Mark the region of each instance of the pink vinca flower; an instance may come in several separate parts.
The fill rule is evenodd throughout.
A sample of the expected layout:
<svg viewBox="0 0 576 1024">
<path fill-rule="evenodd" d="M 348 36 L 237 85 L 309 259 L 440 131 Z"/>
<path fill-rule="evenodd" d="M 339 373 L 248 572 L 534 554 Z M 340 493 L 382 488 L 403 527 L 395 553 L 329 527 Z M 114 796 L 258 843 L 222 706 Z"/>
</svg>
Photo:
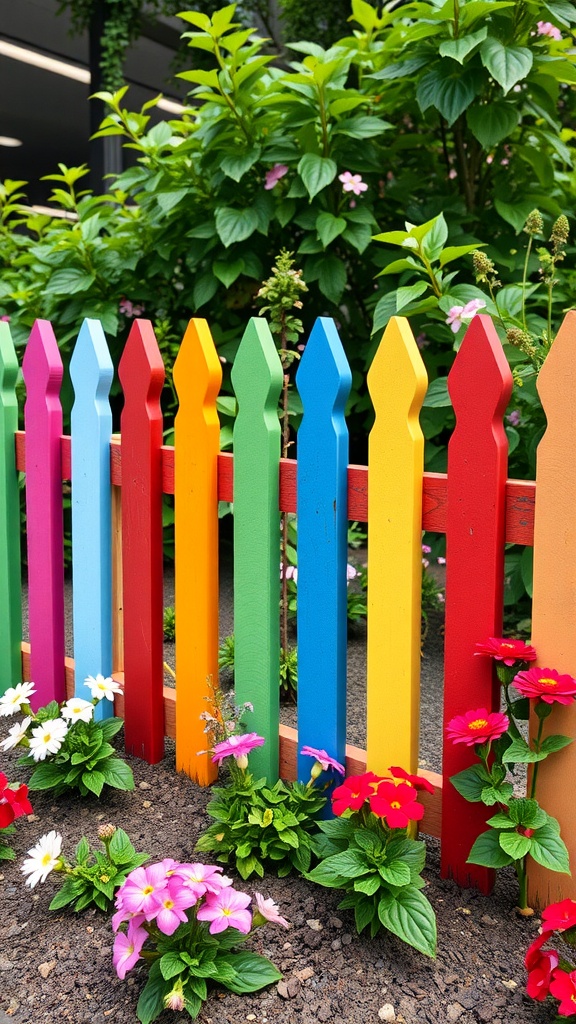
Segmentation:
<svg viewBox="0 0 576 1024">
<path fill-rule="evenodd" d="M 134 927 L 129 924 L 128 934 L 120 933 L 116 936 L 113 951 L 113 964 L 116 970 L 118 977 L 123 980 L 126 974 L 136 963 L 141 958 L 140 953 L 148 934 L 144 927 Z"/>
<path fill-rule="evenodd" d="M 562 39 L 561 30 L 549 22 L 539 21 L 537 24 L 537 34 L 543 36 L 547 36 L 557 41 Z"/>
<path fill-rule="evenodd" d="M 303 746 L 300 752 L 302 755 L 312 757 L 320 764 L 323 771 L 327 771 L 331 769 L 337 772 L 343 776 L 345 775 L 345 769 L 343 765 L 335 759 L 330 756 L 324 749 L 319 749 L 308 746 Z"/>
<path fill-rule="evenodd" d="M 255 891 L 254 896 L 258 914 L 266 921 L 273 924 L 277 924 L 285 928 L 289 928 L 289 924 L 287 920 L 280 915 L 278 905 L 270 898 L 266 899 L 259 893 Z"/>
<path fill-rule="evenodd" d="M 252 920 L 250 912 L 246 909 L 252 900 L 249 895 L 237 891 L 231 887 L 223 888 L 218 894 L 207 893 L 204 903 L 197 912 L 197 919 L 203 921 L 210 922 L 209 932 L 216 935 L 231 926 L 244 934 L 248 934 L 251 928 Z"/>
<path fill-rule="evenodd" d="M 226 757 L 233 756 L 237 759 L 246 756 L 256 747 L 262 746 L 265 742 L 264 738 L 253 732 L 245 734 L 231 736 L 214 746 L 213 751 L 212 762 L 219 763 Z"/>
<path fill-rule="evenodd" d="M 288 166 L 281 164 L 275 164 L 272 168 L 267 171 L 265 175 L 265 179 L 264 190 L 272 190 L 280 179 L 286 175 L 289 169 Z"/>
<path fill-rule="evenodd" d="M 477 313 L 482 308 L 486 307 L 486 302 L 480 299 L 473 299 L 463 306 L 456 305 L 450 308 L 448 315 L 445 321 L 450 326 L 453 333 L 457 333 L 464 323 L 468 323 Z"/>
<path fill-rule="evenodd" d="M 358 196 L 360 195 L 368 189 L 368 185 L 363 182 L 361 175 L 346 171 L 339 175 L 338 178 L 342 185 L 344 192 L 352 192 Z"/>
<path fill-rule="evenodd" d="M 160 931 L 169 936 L 173 934 L 181 923 L 187 921 L 186 911 L 198 901 L 195 893 L 183 883 L 181 879 L 173 877 L 169 879 L 167 889 L 159 897 L 159 909 L 154 918 L 156 924 Z"/>
<path fill-rule="evenodd" d="M 160 894 L 164 894 L 167 883 L 166 873 L 162 864 L 158 863 L 145 867 L 140 867 L 132 871 L 118 892 L 116 905 L 132 914 L 154 915 L 158 908 Z"/>
<path fill-rule="evenodd" d="M 519 410 L 512 410 L 510 414 L 505 417 L 507 422 L 514 427 L 520 425 L 521 419 L 521 414 Z"/>
<path fill-rule="evenodd" d="M 198 899 L 208 892 L 215 894 L 232 884 L 231 880 L 222 874 L 222 869 L 216 866 L 199 863 L 182 863 L 177 866 L 175 872 L 187 888 L 191 890 Z"/>
</svg>

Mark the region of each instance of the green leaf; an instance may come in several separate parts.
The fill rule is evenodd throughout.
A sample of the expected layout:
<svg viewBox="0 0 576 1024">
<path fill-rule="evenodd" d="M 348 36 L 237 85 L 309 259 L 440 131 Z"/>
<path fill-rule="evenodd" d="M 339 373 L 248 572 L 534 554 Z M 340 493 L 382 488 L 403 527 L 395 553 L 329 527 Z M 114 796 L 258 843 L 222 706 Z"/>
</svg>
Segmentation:
<svg viewBox="0 0 576 1024">
<path fill-rule="evenodd" d="M 160 965 L 160 970 L 164 979 L 169 980 L 186 970 L 186 965 L 181 958 L 179 952 L 171 951 L 164 954 L 159 961 Z"/>
<path fill-rule="evenodd" d="M 485 150 L 489 150 L 511 134 L 518 124 L 518 108 L 510 103 L 493 101 L 486 104 L 474 104 L 468 108 L 466 115 L 467 124 L 473 134 Z"/>
<path fill-rule="evenodd" d="M 447 40 L 441 43 L 439 47 L 439 55 L 450 57 L 462 65 L 465 58 L 486 38 L 488 30 L 487 25 L 475 32 L 463 35 L 456 39 Z"/>
<path fill-rule="evenodd" d="M 447 62 L 439 67 L 434 68 L 421 78 L 416 88 L 416 97 L 423 114 L 429 107 L 434 106 L 451 126 L 455 121 L 473 101 L 477 93 L 478 84 L 477 75 Z"/>
<path fill-rule="evenodd" d="M 202 274 L 195 280 L 193 290 L 193 305 L 195 310 L 199 309 L 201 306 L 210 301 L 213 297 L 218 289 L 218 283 L 215 275 L 211 272 L 207 272 Z"/>
<path fill-rule="evenodd" d="M 66 764 L 60 766 L 57 764 L 45 763 L 37 765 L 33 772 L 28 785 L 30 790 L 40 790 L 51 789 L 61 783 L 67 770 Z"/>
<path fill-rule="evenodd" d="M 562 873 L 570 874 L 569 859 L 568 851 L 564 843 L 558 834 L 554 824 L 550 822 L 536 830 L 531 840 L 530 854 L 535 861 L 548 869 Z"/>
<path fill-rule="evenodd" d="M 47 287 L 48 291 L 56 294 L 67 295 L 76 294 L 83 291 L 87 291 L 91 287 L 95 280 L 95 275 L 87 273 L 84 269 L 71 267 L 58 270 L 51 276 Z"/>
<path fill-rule="evenodd" d="M 237 994 L 242 994 L 257 991 L 281 979 L 282 975 L 267 958 L 255 953 L 242 951 L 237 953 L 232 953 L 219 957 L 219 963 L 227 963 L 235 970 L 236 976 L 233 981 L 226 982 L 226 987 Z"/>
<path fill-rule="evenodd" d="M 466 862 L 483 866 L 495 868 L 499 868 L 507 865 L 512 862 L 512 858 L 500 847 L 499 838 L 503 833 L 492 829 L 480 834 L 474 843 Z"/>
<path fill-rule="evenodd" d="M 170 990 L 171 986 L 162 979 L 158 960 L 152 964 L 147 982 L 139 997 L 136 1012 L 139 1021 L 143 1024 L 150 1024 L 162 1011 L 164 1007 L 164 996 Z"/>
<path fill-rule="evenodd" d="M 396 292 L 396 312 L 398 313 L 413 301 L 421 296 L 428 288 L 428 282 L 424 280 L 420 280 L 412 285 L 398 288 Z"/>
<path fill-rule="evenodd" d="M 492 806 L 498 803 L 508 804 L 508 802 L 513 793 L 513 786 L 509 783 L 504 782 L 497 786 L 490 785 L 483 788 L 481 796 L 482 802 L 487 806 Z"/>
<path fill-rule="evenodd" d="M 411 887 L 405 887 L 395 896 L 387 893 L 380 901 L 378 907 L 378 916 L 383 926 L 407 943 L 426 955 L 434 958 L 436 947 L 436 921 L 434 912 L 429 902 L 420 891 Z"/>
<path fill-rule="evenodd" d="M 522 835 L 515 831 L 505 831 L 499 833 L 499 843 L 504 852 L 510 856 L 514 860 L 520 860 L 530 851 L 532 843 L 531 838 Z"/>
<path fill-rule="evenodd" d="M 86 864 L 90 853 L 90 848 L 86 837 L 82 837 L 77 846 L 75 852 L 75 857 L 77 864 Z"/>
<path fill-rule="evenodd" d="M 227 288 L 231 286 L 243 272 L 244 268 L 244 260 L 241 258 L 231 261 L 217 260 L 212 264 L 213 275 Z"/>
<path fill-rule="evenodd" d="M 545 738 L 542 743 L 540 748 L 541 752 L 548 754 L 559 751 L 575 741 L 572 738 L 561 735 L 553 735 Z"/>
<path fill-rule="evenodd" d="M 68 905 L 74 901 L 83 890 L 83 882 L 78 879 L 66 878 L 60 890 L 53 898 L 49 906 L 49 910 L 56 910 Z"/>
<path fill-rule="evenodd" d="M 105 779 L 105 783 L 110 786 L 120 790 L 129 791 L 134 789 L 134 780 L 132 770 L 124 761 L 117 757 L 111 757 L 100 765 L 100 769 Z"/>
<path fill-rule="evenodd" d="M 454 246 L 449 246 L 443 249 L 439 258 L 440 267 L 443 267 L 454 260 L 459 259 L 463 256 L 483 247 L 483 244 L 470 244 L 472 245 Z"/>
<path fill-rule="evenodd" d="M 491 779 L 483 765 L 477 764 L 451 777 L 450 780 L 456 789 L 464 798 L 470 802 L 481 802 L 483 789 L 487 786 L 491 784 Z"/>
<path fill-rule="evenodd" d="M 259 159 L 261 154 L 261 147 L 256 147 L 244 153 L 235 153 L 227 156 L 221 161 L 220 166 L 226 175 L 237 182 L 250 170 Z"/>
<path fill-rule="evenodd" d="M 348 118 L 338 123 L 333 130 L 333 134 L 339 134 L 362 140 L 374 137 L 383 133 L 392 127 L 390 123 L 385 121 L 378 117 L 366 115 Z"/>
<path fill-rule="evenodd" d="M 98 726 L 102 734 L 103 740 L 108 741 L 122 729 L 124 723 L 122 718 L 115 717 L 111 717 L 99 722 Z"/>
<path fill-rule="evenodd" d="M 215 212 L 215 219 L 216 229 L 221 240 L 226 248 L 235 242 L 242 241 L 250 237 L 258 227 L 259 218 L 256 210 L 250 207 L 242 209 L 227 207 L 218 207 Z"/>
<path fill-rule="evenodd" d="M 305 877 L 309 880 L 326 887 L 337 888 L 345 888 L 347 882 L 347 878 L 341 874 L 337 874 L 332 868 L 330 864 L 332 856 L 322 861 L 311 871 L 307 873 Z"/>
<path fill-rule="evenodd" d="M 321 212 L 316 220 L 316 230 L 323 245 L 327 247 L 333 240 L 344 232 L 347 226 L 346 220 L 342 217 L 337 217 L 328 212 Z"/>
<path fill-rule="evenodd" d="M 359 935 L 363 930 L 373 919 L 376 913 L 376 908 L 374 902 L 369 899 L 361 899 L 354 903 L 355 923 Z M 350 898 L 353 899 L 353 894 L 350 894 Z M 339 906 L 342 907 L 342 902 Z"/>
<path fill-rule="evenodd" d="M 324 863 L 330 866 L 331 871 L 336 875 L 342 876 L 344 878 L 355 878 L 370 871 L 370 867 L 361 853 L 358 853 L 353 850 L 348 850 L 334 855 L 329 858 Z"/>
<path fill-rule="evenodd" d="M 374 895 L 380 887 L 380 879 L 377 873 L 364 878 L 357 879 L 354 883 L 354 891 L 361 892 L 368 896 Z"/>
<path fill-rule="evenodd" d="M 525 47 L 506 46 L 497 39 L 489 36 L 483 43 L 480 50 L 482 61 L 489 72 L 502 88 L 505 94 L 528 75 L 532 67 L 533 57 L 531 50 Z"/>
<path fill-rule="evenodd" d="M 128 836 L 122 828 L 117 828 L 110 841 L 109 848 L 111 857 L 115 863 L 119 865 L 127 863 L 135 856 L 135 850 Z"/>
<path fill-rule="evenodd" d="M 545 758 L 546 754 L 539 754 L 535 751 L 531 749 L 527 742 L 521 737 L 513 740 L 505 752 L 502 759 L 504 763 L 513 763 L 524 764 L 538 762 Z"/>
<path fill-rule="evenodd" d="M 306 153 L 302 157 L 298 165 L 298 172 L 311 199 L 335 179 L 337 172 L 337 164 L 331 159 L 312 153 Z"/>
<path fill-rule="evenodd" d="M 410 867 L 400 859 L 392 862 L 379 865 L 378 869 L 379 873 L 384 880 L 391 885 L 398 886 L 404 886 L 409 884 L 411 880 L 411 874 Z"/>
<path fill-rule="evenodd" d="M 335 304 L 339 303 L 342 297 L 346 283 L 346 269 L 342 260 L 332 254 L 328 254 L 322 261 L 319 271 L 318 282 L 320 290 L 329 300 Z"/>
<path fill-rule="evenodd" d="M 554 18 L 566 27 L 573 25 L 575 18 L 575 13 L 574 4 L 568 0 L 545 0 L 544 7 L 551 13 Z"/>
<path fill-rule="evenodd" d="M 534 199 L 520 200 L 513 203 L 509 203 L 499 198 L 495 198 L 494 204 L 498 213 L 505 221 L 513 226 L 517 233 L 521 232 L 525 224 L 527 217 L 538 202 L 536 196 Z"/>
<path fill-rule="evenodd" d="M 161 209 L 163 214 L 166 215 L 172 211 L 182 201 L 189 196 L 190 192 L 188 188 L 179 189 L 167 192 L 157 192 L 154 197 Z"/>
<path fill-rule="evenodd" d="M 423 406 L 430 408 L 437 408 L 448 407 L 452 405 L 447 385 L 447 377 L 438 377 L 430 383 L 424 401 Z"/>
<path fill-rule="evenodd" d="M 99 796 L 105 783 L 105 776 L 101 771 L 95 770 L 82 772 L 82 781 L 88 790 L 98 796 Z"/>
<path fill-rule="evenodd" d="M 353 223 L 348 223 L 345 231 L 341 237 L 351 245 L 361 254 L 362 254 L 371 242 L 372 229 L 368 224 Z"/>
<path fill-rule="evenodd" d="M 263 875 L 263 869 L 261 864 L 257 857 L 252 853 L 249 857 L 242 857 L 236 856 L 236 867 L 239 873 L 244 880 L 247 880 L 251 874 L 255 873 L 262 877 Z"/>
</svg>

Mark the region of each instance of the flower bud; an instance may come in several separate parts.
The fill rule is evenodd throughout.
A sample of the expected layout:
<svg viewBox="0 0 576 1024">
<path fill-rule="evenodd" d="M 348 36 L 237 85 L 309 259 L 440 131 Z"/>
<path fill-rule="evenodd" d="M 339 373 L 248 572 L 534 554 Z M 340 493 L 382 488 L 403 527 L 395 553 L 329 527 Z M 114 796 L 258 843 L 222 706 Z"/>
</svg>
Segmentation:
<svg viewBox="0 0 576 1024">
<path fill-rule="evenodd" d="M 321 764 L 316 760 L 312 767 L 311 772 L 311 778 L 314 782 L 322 773 L 323 769 Z"/>
<path fill-rule="evenodd" d="M 113 825 L 109 823 L 107 824 L 103 824 L 98 827 L 98 837 L 101 841 L 110 840 L 113 836 L 117 828 Z"/>
<path fill-rule="evenodd" d="M 236 757 L 236 762 L 238 766 L 241 770 L 246 770 L 248 767 L 248 755 L 244 754 Z"/>
<path fill-rule="evenodd" d="M 543 234 L 544 224 L 542 216 L 538 209 L 533 209 L 527 218 L 523 230 L 530 235 Z"/>
</svg>

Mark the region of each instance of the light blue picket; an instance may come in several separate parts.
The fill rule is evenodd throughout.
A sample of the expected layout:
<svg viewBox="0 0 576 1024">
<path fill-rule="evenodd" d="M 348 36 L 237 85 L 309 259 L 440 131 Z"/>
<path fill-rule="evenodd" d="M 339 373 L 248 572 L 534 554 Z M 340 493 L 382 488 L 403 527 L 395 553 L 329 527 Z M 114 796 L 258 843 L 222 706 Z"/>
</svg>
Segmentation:
<svg viewBox="0 0 576 1024">
<path fill-rule="evenodd" d="M 278 416 L 278 401 L 282 384 L 282 368 L 268 325 L 264 319 L 252 318 L 243 336 L 232 370 L 232 380 L 239 408 L 234 428 L 234 543 L 235 551 L 234 584 L 235 684 L 237 702 L 241 704 L 248 701 L 254 705 L 254 713 L 245 718 L 248 731 L 255 731 L 265 738 L 265 747 L 254 749 L 250 759 L 251 770 L 257 777 L 265 775 L 270 783 L 279 777 L 279 642 L 280 555 L 279 480 L 280 428 Z"/>
<path fill-rule="evenodd" d="M 72 516 L 72 549 L 75 694 L 89 700 L 91 695 L 85 685 L 86 676 L 101 673 L 107 677 L 112 671 L 111 510 L 110 445 L 112 418 L 108 396 L 113 378 L 113 366 L 100 320 L 84 319 L 70 362 L 70 372 L 75 398 L 71 416 Z M 103 698 L 94 710 L 97 720 L 114 714 L 113 703 Z"/>
<path fill-rule="evenodd" d="M 351 373 L 333 319 L 318 317 L 306 346 L 296 378 L 304 412 L 298 435 L 297 483 L 298 575 L 297 627 L 298 631 L 298 746 L 307 745 L 323 749 L 344 764 L 346 743 L 347 547 L 348 514 L 347 506 L 348 431 L 343 413 L 351 386 Z M 299 755 L 297 777 L 307 782 L 312 765 L 310 757 Z"/>
<path fill-rule="evenodd" d="M 18 408 L 15 388 L 18 372 L 18 363 L 7 322 L 0 322 L 0 695 L 22 679 L 21 656 L 22 623 L 21 604 L 20 535 L 20 511 L 18 482 L 15 459 L 15 435 L 18 425 Z"/>
</svg>

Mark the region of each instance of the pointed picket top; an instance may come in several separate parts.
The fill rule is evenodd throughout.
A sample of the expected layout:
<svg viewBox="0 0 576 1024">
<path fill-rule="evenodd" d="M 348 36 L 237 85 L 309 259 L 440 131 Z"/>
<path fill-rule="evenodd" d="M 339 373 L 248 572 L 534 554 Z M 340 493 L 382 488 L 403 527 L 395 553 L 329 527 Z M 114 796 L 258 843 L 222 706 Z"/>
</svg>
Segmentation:
<svg viewBox="0 0 576 1024">
<path fill-rule="evenodd" d="M 547 427 L 537 450 L 532 627 L 532 641 L 538 653 L 538 665 L 553 667 L 562 673 L 576 675 L 576 638 L 574 628 L 576 613 L 576 535 L 575 531 L 576 483 L 576 311 L 570 311 L 566 316 L 538 376 L 537 387 L 547 419 Z M 576 825 L 573 808 L 573 794 L 576 781 L 576 744 L 572 744 L 540 764 L 537 799 L 560 824 L 562 837 L 568 848 L 572 867 L 576 857 Z M 574 881 L 531 862 L 529 868 L 529 894 L 540 906 L 566 898 L 576 898 L 576 887 Z M 576 738 L 576 707 L 555 705 L 553 733 Z"/>
<path fill-rule="evenodd" d="M 70 360 L 70 374 L 75 397 L 71 415 L 72 504 L 72 550 L 75 687 L 76 695 L 85 695 L 84 683 L 87 676 L 100 673 L 107 677 L 112 672 L 111 513 L 110 445 L 112 419 L 109 398 L 114 372 L 113 365 L 100 321 L 85 318 Z M 113 703 L 103 698 L 96 707 L 95 717 L 99 719 L 112 716 Z"/>
<path fill-rule="evenodd" d="M 175 420 L 175 587 L 177 696 L 176 705 L 176 769 L 184 771 L 200 784 L 207 785 L 217 778 L 217 769 L 207 753 L 199 755 L 198 751 L 206 747 L 205 724 L 198 716 L 209 708 L 205 700 L 211 696 L 210 682 L 216 687 L 218 680 L 218 482 L 219 426 L 216 404 L 222 378 L 222 367 L 207 322 L 202 319 L 191 319 L 188 325 L 173 370 L 173 377 L 180 405 Z"/>
<path fill-rule="evenodd" d="M 303 403 L 311 403 L 319 412 L 332 409 L 336 418 L 343 417 L 345 406 L 350 392 L 352 380 L 350 368 L 333 318 L 318 317 L 315 323 L 304 350 L 297 373 L 297 388 Z"/>
<path fill-rule="evenodd" d="M 0 617 L 0 694 L 21 681 L 21 646 L 22 632 L 20 554 L 20 509 L 18 479 L 15 460 L 15 433 L 18 428 L 18 404 L 15 390 L 18 373 L 18 363 L 8 323 L 0 320 L 0 607 L 4 612 Z"/>
<path fill-rule="evenodd" d="M 29 598 L 30 670 L 36 689 L 35 706 L 41 706 L 52 700 L 62 700 L 65 696 L 64 653 L 64 572 L 61 454 L 62 412 L 59 395 L 63 374 L 63 365 L 51 323 L 38 319 L 33 326 L 23 359 L 23 374 L 26 387 L 25 419 L 26 441 L 26 496 Z"/>
<path fill-rule="evenodd" d="M 511 395 L 512 385 L 512 375 L 499 338 L 491 318 L 484 314 L 476 314 L 470 322 L 448 378 L 448 389 L 456 416 L 457 430 L 472 422 L 481 428 L 496 429 L 497 444 L 507 445 L 502 419 Z"/>
<path fill-rule="evenodd" d="M 234 428 L 234 530 L 235 564 L 234 583 L 235 687 L 238 704 L 251 701 L 255 709 L 249 720 L 249 729 L 265 737 L 266 745 L 251 754 L 251 771 L 272 781 L 278 777 L 279 679 L 279 608 L 280 590 L 279 567 L 279 481 L 280 425 L 278 417 L 278 405 L 282 384 L 282 367 L 266 320 L 253 318 L 246 329 L 232 369 L 232 380 L 238 402 L 238 413 Z"/>
<path fill-rule="evenodd" d="M 156 410 L 152 413 L 152 408 L 159 400 L 164 383 L 165 375 L 164 365 L 151 322 L 143 319 L 134 319 L 119 365 L 119 378 L 124 392 L 125 402 L 134 402 L 140 404 L 144 397 L 151 405 L 150 411 L 145 405 L 141 410 L 142 418 L 154 418 Z"/>
<path fill-rule="evenodd" d="M 295 378 L 305 413 L 298 432 L 297 490 L 298 503 L 298 744 L 324 749 L 341 762 L 345 761 L 346 736 L 347 544 L 348 521 L 347 496 L 348 434 L 344 412 L 353 379 L 334 321 L 328 318 L 317 318 Z M 309 778 L 310 758 L 299 755 L 298 777 L 305 782 Z"/>
<path fill-rule="evenodd" d="M 399 764 L 414 773 L 418 765 L 421 579 L 421 506 L 424 441 L 418 418 L 427 388 L 426 371 L 408 322 L 404 317 L 392 317 L 386 329 L 368 374 L 368 386 L 375 412 L 375 422 L 369 438 L 368 545 L 368 572 L 370 583 L 368 595 L 367 682 L 367 762 L 370 769 L 383 775 L 391 764 Z M 393 682 L 382 667 L 393 665 Z"/>
<path fill-rule="evenodd" d="M 500 690 L 490 659 L 474 657 L 475 645 L 490 636 L 501 636 L 502 618 L 505 534 L 505 499 L 508 445 L 502 418 L 512 392 L 512 375 L 491 318 L 477 314 L 470 324 L 447 380 L 457 422 L 448 447 L 446 610 L 445 615 L 445 641 L 444 726 L 455 716 L 477 707 L 496 712 L 500 706 Z M 493 885 L 494 871 L 485 867 L 466 864 L 469 851 L 478 834 L 484 830 L 488 813 L 482 805 L 468 805 L 451 784 L 443 787 L 443 813 L 442 873 L 463 885 L 474 885 L 487 893 Z M 444 731 L 443 772 L 446 779 L 469 766 L 469 753 L 448 742 Z"/>
</svg>

